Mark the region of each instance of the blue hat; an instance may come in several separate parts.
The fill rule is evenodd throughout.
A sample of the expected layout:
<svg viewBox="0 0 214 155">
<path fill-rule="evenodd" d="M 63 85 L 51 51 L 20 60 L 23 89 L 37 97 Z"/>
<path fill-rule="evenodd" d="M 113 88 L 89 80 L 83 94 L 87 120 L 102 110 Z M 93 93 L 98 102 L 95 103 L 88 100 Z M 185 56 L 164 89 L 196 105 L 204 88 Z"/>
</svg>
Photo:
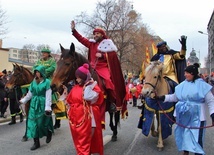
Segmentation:
<svg viewBox="0 0 214 155">
<path fill-rule="evenodd" d="M 158 48 L 162 46 L 163 45 L 167 45 L 167 42 L 165 41 L 161 41 L 163 42 L 159 42 L 156 47 Z"/>
</svg>

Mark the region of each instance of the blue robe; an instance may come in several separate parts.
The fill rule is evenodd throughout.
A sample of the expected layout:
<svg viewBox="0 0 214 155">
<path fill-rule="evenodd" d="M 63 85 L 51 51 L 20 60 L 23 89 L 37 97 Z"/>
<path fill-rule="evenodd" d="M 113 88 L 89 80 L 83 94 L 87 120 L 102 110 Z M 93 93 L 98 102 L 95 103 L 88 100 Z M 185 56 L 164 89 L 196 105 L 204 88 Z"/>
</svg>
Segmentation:
<svg viewBox="0 0 214 155">
<path fill-rule="evenodd" d="M 206 94 L 210 91 L 212 87 L 203 80 L 200 78 L 195 80 L 195 82 L 189 82 L 185 80 L 175 88 L 175 93 L 179 101 L 177 103 L 175 108 L 176 112 L 176 121 L 178 124 L 182 124 L 183 126 L 192 127 L 200 127 L 201 120 L 200 119 L 201 109 L 201 105 L 204 104 Z M 183 151 L 184 150 L 196 153 L 205 154 L 204 150 L 203 149 L 198 142 L 199 133 L 199 129 L 192 129 L 184 128 L 178 125 L 177 125 L 174 132 L 175 136 L 176 145 L 177 145 L 179 151 Z"/>
</svg>

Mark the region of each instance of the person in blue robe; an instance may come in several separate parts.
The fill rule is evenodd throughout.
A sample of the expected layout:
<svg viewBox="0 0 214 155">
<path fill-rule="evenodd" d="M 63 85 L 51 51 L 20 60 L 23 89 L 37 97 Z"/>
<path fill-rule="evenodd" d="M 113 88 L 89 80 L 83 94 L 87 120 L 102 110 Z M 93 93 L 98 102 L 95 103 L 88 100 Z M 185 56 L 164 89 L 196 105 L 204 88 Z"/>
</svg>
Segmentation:
<svg viewBox="0 0 214 155">
<path fill-rule="evenodd" d="M 196 63 L 193 65 L 187 66 L 185 70 L 185 80 L 177 86 L 175 88 L 175 93 L 173 94 L 161 96 L 157 96 L 156 99 L 161 100 L 165 102 L 176 102 L 174 115 L 176 118 L 176 127 L 174 132 L 176 144 L 179 151 L 183 151 L 183 155 L 189 155 L 189 152 L 193 152 L 196 155 L 202 155 L 206 153 L 203 149 L 203 145 L 205 132 L 206 120 L 206 115 L 205 106 L 207 106 L 209 110 L 210 117 L 212 118 L 212 123 L 214 126 L 214 97 L 211 91 L 212 86 L 204 81 L 199 75 L 198 69 L 200 65 Z"/>
</svg>

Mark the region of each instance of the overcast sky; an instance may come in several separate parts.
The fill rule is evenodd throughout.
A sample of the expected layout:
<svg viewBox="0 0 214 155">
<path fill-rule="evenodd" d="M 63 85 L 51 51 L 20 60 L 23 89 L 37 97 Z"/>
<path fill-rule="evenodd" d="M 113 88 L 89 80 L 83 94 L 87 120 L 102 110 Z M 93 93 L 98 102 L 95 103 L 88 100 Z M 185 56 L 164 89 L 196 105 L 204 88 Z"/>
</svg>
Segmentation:
<svg viewBox="0 0 214 155">
<path fill-rule="evenodd" d="M 21 48 L 26 44 L 33 44 L 37 46 L 39 44 L 48 44 L 55 50 L 59 49 L 59 42 L 66 48 L 69 48 L 71 42 L 76 43 L 76 46 L 81 46 L 71 34 L 70 27 L 70 21 L 77 15 L 79 15 L 83 10 L 90 14 L 95 10 L 97 0 L 0 0 L 0 4 L 3 10 L 7 12 L 8 20 L 11 22 L 8 24 L 9 32 L 3 42 L 3 48 L 7 48 L 12 47 L 17 48 Z M 214 8 L 214 0 L 160 0 L 131 0 L 133 3 L 134 9 L 142 15 L 143 22 L 147 24 L 154 34 L 159 36 L 166 41 L 171 48 L 175 50 L 180 50 L 180 44 L 178 40 L 182 34 L 187 35 L 187 58 L 193 47 L 197 52 L 198 58 L 200 52 L 200 58 L 203 68 L 204 64 L 204 57 L 206 57 L 208 53 L 208 36 L 197 32 L 200 31 L 207 33 L 207 26 Z M 105 0 L 99 0 L 102 2 Z"/>
</svg>

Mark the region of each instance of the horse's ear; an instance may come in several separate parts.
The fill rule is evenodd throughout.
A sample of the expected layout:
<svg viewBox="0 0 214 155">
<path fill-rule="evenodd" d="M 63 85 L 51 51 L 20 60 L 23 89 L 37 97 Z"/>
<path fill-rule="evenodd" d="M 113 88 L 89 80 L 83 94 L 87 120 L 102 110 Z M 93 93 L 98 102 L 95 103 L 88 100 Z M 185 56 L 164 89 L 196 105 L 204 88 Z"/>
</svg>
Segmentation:
<svg viewBox="0 0 214 155">
<path fill-rule="evenodd" d="M 159 62 L 158 67 L 160 71 L 162 71 L 164 67 L 164 64 L 161 62 Z"/>
<path fill-rule="evenodd" d="M 64 51 L 64 47 L 60 44 L 59 43 L 61 51 L 61 52 Z"/>
<path fill-rule="evenodd" d="M 75 46 L 72 42 L 71 44 L 70 48 L 70 52 L 73 52 L 71 53 L 75 52 Z"/>
</svg>

